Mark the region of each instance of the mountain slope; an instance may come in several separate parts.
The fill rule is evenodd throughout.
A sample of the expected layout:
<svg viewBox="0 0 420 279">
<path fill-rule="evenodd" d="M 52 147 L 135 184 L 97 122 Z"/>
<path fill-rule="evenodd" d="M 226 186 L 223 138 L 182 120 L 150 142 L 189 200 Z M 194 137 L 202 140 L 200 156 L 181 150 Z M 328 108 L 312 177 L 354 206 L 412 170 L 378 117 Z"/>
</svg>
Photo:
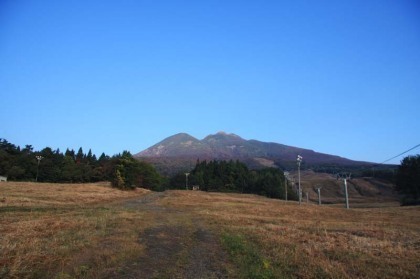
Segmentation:
<svg viewBox="0 0 420 279">
<path fill-rule="evenodd" d="M 211 152 L 210 148 L 197 139 L 185 133 L 180 133 L 169 137 L 147 149 L 135 155 L 137 157 L 190 157 L 190 156 L 194 157 L 198 154 L 212 153 Z"/>
<path fill-rule="evenodd" d="M 264 142 L 256 140 L 246 140 L 234 134 L 220 132 L 199 140 L 187 134 L 183 133 L 169 137 L 134 156 L 153 164 L 161 174 L 171 176 L 178 173 L 191 171 L 198 160 L 239 160 L 246 164 L 252 169 L 256 169 L 264 167 L 278 167 L 289 170 L 291 179 L 297 180 L 297 171 L 296 158 L 298 154 L 304 157 L 301 170 L 302 188 L 304 193 L 309 195 L 309 200 L 317 202 L 317 193 L 316 188 L 322 187 L 323 202 L 328 203 L 343 202 L 344 196 L 342 182 L 337 180 L 333 174 L 315 172 L 311 170 L 334 172 L 346 170 L 351 172 L 355 175 L 362 170 L 371 169 L 372 163 L 349 160 L 338 156 L 315 152 L 316 151 L 276 143 Z M 393 191 L 393 184 L 389 181 L 378 178 L 360 176 L 347 182 L 351 203 L 380 202 L 394 202 L 398 200 L 398 196 Z"/>
<path fill-rule="evenodd" d="M 246 163 L 251 167 L 274 166 L 280 166 L 295 165 L 297 155 L 303 156 L 305 165 L 329 165 L 354 166 L 368 164 L 364 162 L 353 161 L 342 157 L 316 152 L 312 150 L 289 146 L 277 143 L 263 142 L 256 140 L 246 140 L 235 134 L 228 134 L 224 132 L 208 136 L 201 140 L 199 140 L 185 133 L 177 134 L 169 137 L 147 149 L 136 154 L 135 157 L 147 159 L 149 161 L 158 165 L 160 161 L 164 165 L 178 165 L 187 166 L 186 163 L 194 165 L 196 159 L 205 160 L 211 160 L 215 159 L 222 160 L 240 160 Z"/>
</svg>

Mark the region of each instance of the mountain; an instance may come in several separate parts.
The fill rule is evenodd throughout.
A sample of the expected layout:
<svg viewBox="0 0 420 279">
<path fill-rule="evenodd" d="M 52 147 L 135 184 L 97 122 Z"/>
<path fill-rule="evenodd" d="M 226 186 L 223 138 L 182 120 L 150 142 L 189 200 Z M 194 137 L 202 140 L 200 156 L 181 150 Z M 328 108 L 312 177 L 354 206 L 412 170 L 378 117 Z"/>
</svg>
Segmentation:
<svg viewBox="0 0 420 279">
<path fill-rule="evenodd" d="M 137 157 L 196 157 L 197 154 L 211 153 L 210 148 L 204 143 L 188 134 L 184 133 L 180 133 L 175 135 L 174 135 L 167 138 L 155 145 L 135 155 Z"/>
<path fill-rule="evenodd" d="M 302 155 L 305 166 L 318 165 L 362 166 L 370 163 L 350 160 L 342 157 L 316 152 L 312 150 L 275 143 L 255 140 L 246 140 L 237 135 L 223 132 L 219 132 L 213 135 L 209 135 L 200 141 L 187 133 L 181 133 L 171 136 L 156 144 L 134 155 L 137 158 L 141 158 L 157 165 L 158 169 L 167 168 L 166 172 L 172 172 L 176 169 L 189 169 L 193 168 L 196 160 L 211 160 L 215 159 L 220 160 L 239 160 L 244 162 L 249 166 L 253 168 L 264 167 L 280 167 L 295 166 L 297 155 Z"/>
</svg>

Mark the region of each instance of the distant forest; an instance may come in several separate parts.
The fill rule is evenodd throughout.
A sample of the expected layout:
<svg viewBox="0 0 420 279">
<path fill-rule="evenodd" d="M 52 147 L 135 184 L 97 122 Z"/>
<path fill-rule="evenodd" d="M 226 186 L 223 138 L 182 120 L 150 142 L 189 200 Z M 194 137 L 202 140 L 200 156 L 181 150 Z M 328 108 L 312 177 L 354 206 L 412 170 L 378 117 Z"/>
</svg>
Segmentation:
<svg viewBox="0 0 420 279">
<path fill-rule="evenodd" d="M 185 173 L 180 173 L 172 177 L 169 184 L 172 188 L 181 189 L 190 188 L 196 185 L 200 187 L 200 190 L 220 192 L 228 192 L 251 193 L 266 196 L 272 198 L 286 199 L 286 186 L 288 194 L 287 198 L 291 200 L 297 200 L 297 195 L 294 188 L 286 180 L 282 170 L 275 168 L 267 168 L 255 170 L 250 170 L 244 163 L 237 161 L 215 161 L 205 161 L 201 162 L 197 161 L 195 168 L 188 174 L 188 181 Z"/>
<path fill-rule="evenodd" d="M 24 149 L 11 143 L 4 139 L 0 139 L 0 175 L 7 176 L 8 180 L 23 181 L 53 182 L 68 183 L 85 183 L 103 181 L 112 181 L 114 186 L 124 189 L 133 188 L 139 186 L 150 189 L 158 189 L 161 185 L 161 177 L 150 164 L 135 160 L 128 151 L 115 155 L 111 157 L 102 153 L 99 158 L 89 150 L 86 154 L 80 146 L 77 152 L 73 150 L 67 149 L 63 154 L 59 149 L 55 150 L 47 147 L 39 151 L 34 151 L 32 145 L 25 145 Z"/>
<path fill-rule="evenodd" d="M 285 199 L 287 186 L 288 199 L 293 200 L 297 199 L 296 189 L 286 182 L 283 171 L 277 168 L 268 168 L 253 170 L 248 168 L 246 164 L 238 161 L 198 161 L 187 177 L 184 171 L 166 178 L 158 173 L 152 164 L 135 159 L 130 152 L 125 151 L 120 154 L 109 156 L 103 153 L 97 158 L 90 149 L 86 154 L 81 147 L 76 151 L 68 149 L 63 153 L 58 149 L 54 150 L 48 147 L 36 152 L 30 144 L 22 148 L 11 143 L 4 139 L 0 139 L 0 176 L 7 176 L 7 180 L 18 181 L 30 181 L 64 183 L 84 183 L 104 181 L 110 181 L 112 186 L 125 190 L 133 189 L 139 187 L 157 191 L 162 191 L 168 189 L 191 189 L 194 185 L 205 191 L 251 193 L 274 198 Z M 403 197 L 402 204 L 420 204 L 419 171 L 420 167 L 420 155 L 405 158 L 402 164 L 398 169 L 385 166 L 374 166 L 370 169 L 356 167 L 352 169 L 353 173 L 394 181 L 396 179 L 397 189 Z M 333 166 L 313 166 L 316 171 L 330 172 L 340 170 Z"/>
<path fill-rule="evenodd" d="M 34 151 L 32 145 L 25 145 L 24 149 L 11 143 L 4 139 L 0 139 L 0 176 L 7 176 L 8 180 L 21 181 L 30 181 L 64 183 L 85 183 L 103 181 L 110 181 L 114 187 L 122 189 L 132 189 L 139 187 L 157 191 L 168 189 L 184 189 L 188 186 L 184 172 L 168 177 L 161 176 L 151 164 L 137 160 L 127 151 L 117 155 L 109 156 L 103 153 L 97 158 L 90 149 L 86 154 L 80 146 L 77 152 L 68 148 L 63 154 L 59 149 L 55 150 L 47 147 L 39 151 Z M 285 179 L 282 170 L 271 168 L 256 170 L 251 170 L 244 164 L 238 161 L 203 161 L 196 164 L 189 177 L 190 189 L 194 185 L 199 185 L 201 190 L 207 191 L 252 193 L 274 198 L 285 199 Z M 288 191 L 288 199 L 297 199 L 295 192 L 290 185 L 287 185 Z"/>
</svg>

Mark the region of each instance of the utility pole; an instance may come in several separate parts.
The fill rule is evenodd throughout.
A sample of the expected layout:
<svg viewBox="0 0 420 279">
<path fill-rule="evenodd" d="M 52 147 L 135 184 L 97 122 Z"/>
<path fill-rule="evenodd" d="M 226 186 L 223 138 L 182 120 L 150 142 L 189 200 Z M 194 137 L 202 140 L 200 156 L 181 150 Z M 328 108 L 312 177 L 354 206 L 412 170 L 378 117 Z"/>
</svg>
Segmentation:
<svg viewBox="0 0 420 279">
<path fill-rule="evenodd" d="M 38 162 L 37 167 L 36 182 L 38 181 L 39 168 L 40 162 L 43 158 L 42 156 L 38 155 L 36 156 L 35 156 Z"/>
<path fill-rule="evenodd" d="M 189 173 L 185 173 L 186 177 L 186 190 L 188 190 L 188 176 L 191 174 Z"/>
<path fill-rule="evenodd" d="M 322 187 L 318 187 L 320 188 L 316 188 L 318 195 L 318 205 L 321 205 L 321 191 L 320 191 Z"/>
<path fill-rule="evenodd" d="M 337 179 L 340 179 L 344 181 L 344 186 L 345 198 L 346 208 L 349 209 L 349 204 L 348 193 L 347 180 L 350 180 L 351 178 L 351 174 L 342 174 L 344 175 L 339 175 L 338 174 Z"/>
<path fill-rule="evenodd" d="M 346 204 L 346 208 L 349 209 L 349 205 L 348 194 L 347 182 L 347 178 L 344 178 L 344 184 L 345 196 Z"/>
<path fill-rule="evenodd" d="M 299 155 L 297 157 L 298 173 L 298 191 L 299 201 L 299 205 L 301 205 L 302 195 L 300 179 L 300 167 L 303 157 Z"/>
<path fill-rule="evenodd" d="M 287 185 L 288 187 L 287 183 L 289 172 L 284 171 L 286 172 L 284 172 L 285 182 L 285 201 L 286 201 L 288 200 L 287 195 Z"/>
</svg>

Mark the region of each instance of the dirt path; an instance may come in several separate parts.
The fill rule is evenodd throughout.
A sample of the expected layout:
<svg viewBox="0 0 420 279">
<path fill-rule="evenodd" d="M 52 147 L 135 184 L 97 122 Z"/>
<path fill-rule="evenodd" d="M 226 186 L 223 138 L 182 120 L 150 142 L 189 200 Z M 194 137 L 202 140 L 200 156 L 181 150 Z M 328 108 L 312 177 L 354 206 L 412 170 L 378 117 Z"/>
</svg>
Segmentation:
<svg viewBox="0 0 420 279">
<path fill-rule="evenodd" d="M 153 220 L 154 226 L 143 229 L 139 229 L 139 236 L 138 241 L 145 247 L 145 251 L 144 255 L 127 263 L 118 270 L 109 274 L 104 278 L 226 278 L 230 277 L 227 266 L 229 266 L 226 253 L 220 245 L 219 237 L 208 228 L 205 223 L 196 216 L 185 210 L 181 210 L 161 205 L 159 201 L 167 197 L 168 193 L 151 193 L 139 199 L 127 201 L 121 205 L 132 210 L 140 210 Z"/>
</svg>

